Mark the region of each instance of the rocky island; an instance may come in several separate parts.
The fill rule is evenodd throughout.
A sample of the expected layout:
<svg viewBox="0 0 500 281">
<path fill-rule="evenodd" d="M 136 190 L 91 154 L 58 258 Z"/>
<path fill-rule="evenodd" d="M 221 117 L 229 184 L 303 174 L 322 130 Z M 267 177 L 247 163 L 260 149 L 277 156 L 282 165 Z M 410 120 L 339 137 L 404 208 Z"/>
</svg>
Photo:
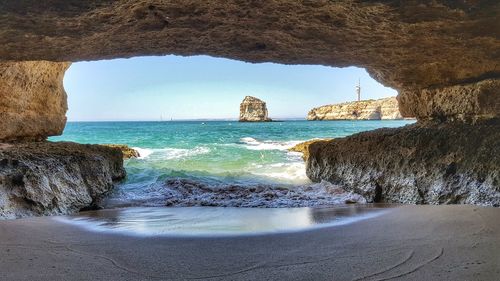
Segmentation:
<svg viewBox="0 0 500 281">
<path fill-rule="evenodd" d="M 246 96 L 240 105 L 240 113 L 239 122 L 268 122 L 272 121 L 268 116 L 268 112 L 267 107 L 265 102 L 257 98 L 250 96 Z"/>
<path fill-rule="evenodd" d="M 307 116 L 307 120 L 381 120 L 388 119 L 395 120 L 403 118 L 399 110 L 398 102 L 395 96 L 394 97 L 386 98 L 374 100 L 366 100 L 321 106 L 310 110 Z"/>
</svg>

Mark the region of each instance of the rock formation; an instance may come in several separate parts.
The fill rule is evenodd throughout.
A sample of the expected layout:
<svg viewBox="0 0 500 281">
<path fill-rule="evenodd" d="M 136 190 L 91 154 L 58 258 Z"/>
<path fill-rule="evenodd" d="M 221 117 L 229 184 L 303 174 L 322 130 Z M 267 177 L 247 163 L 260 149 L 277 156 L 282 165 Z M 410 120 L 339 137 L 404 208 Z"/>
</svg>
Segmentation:
<svg viewBox="0 0 500 281">
<path fill-rule="evenodd" d="M 69 63 L 63 63 L 40 61 L 38 62 L 12 62 L 0 63 L 0 141 L 25 140 L 42 140 L 51 135 L 57 135 L 61 134 L 66 123 L 66 113 L 67 109 L 66 94 L 63 87 L 63 77 L 66 70 L 69 66 Z"/>
<path fill-rule="evenodd" d="M 478 82 L 458 85 L 450 87 L 425 89 L 418 91 L 403 90 L 398 97 L 401 113 L 405 116 L 414 116 L 420 120 L 452 121 L 457 120 L 470 123 L 479 120 L 485 120 L 489 119 L 500 118 L 500 79 L 487 79 Z"/>
<path fill-rule="evenodd" d="M 26 61 L 54 61 L 58 62 L 105 59 L 136 56 L 173 54 L 182 55 L 197 55 L 202 54 L 254 62 L 274 62 L 288 64 L 317 64 L 342 67 L 355 65 L 366 68 L 373 78 L 401 92 L 399 102 L 402 116 L 424 119 L 486 118 L 498 116 L 498 91 L 491 91 L 489 85 L 497 85 L 499 80 L 500 42 L 500 2 L 487 0 L 467 1 L 438 0 L 434 1 L 325 1 L 264 1 L 236 0 L 213 2 L 187 1 L 128 0 L 120 1 L 84 1 L 52 0 L 49 5 L 35 2 L 4 1 L 0 3 L 0 60 L 4 64 Z M 37 138 L 60 133 L 60 126 L 50 127 L 50 123 L 58 124 L 63 116 L 59 113 L 48 119 L 47 129 L 33 125 L 22 130 L 31 131 L 27 137 Z M 44 78 L 45 83 L 61 86 L 62 74 Z M 9 102 L 0 112 L 15 112 L 18 105 Z M 42 80 L 27 78 L 31 87 L 44 87 Z M 0 139 L 23 138 L 15 132 L 4 133 Z M 65 104 L 64 96 L 58 95 L 59 99 L 51 103 Z M 5 124 L 14 122 L 16 118 L 11 117 Z M 33 116 L 45 117 L 32 110 Z M 24 96 L 30 96 L 28 88 Z"/>
<path fill-rule="evenodd" d="M 85 145 L 61 142 L 34 142 L 32 143 L 10 144 L 0 144 L 0 218 L 16 218 L 35 215 L 49 215 L 73 213 L 82 209 L 98 207 L 100 198 L 113 189 L 113 180 L 118 180 L 125 177 L 122 155 L 119 149 L 109 148 L 97 145 Z"/>
<path fill-rule="evenodd" d="M 268 116 L 268 111 L 265 102 L 257 98 L 250 96 L 246 96 L 240 105 L 240 111 L 239 122 L 267 122 L 272 121 Z"/>
<path fill-rule="evenodd" d="M 111 148 L 115 148 L 119 149 L 122 153 L 123 155 L 123 159 L 137 158 L 141 157 L 139 152 L 136 150 L 126 145 L 118 144 L 103 144 L 102 146 L 110 147 Z"/>
<path fill-rule="evenodd" d="M 32 60 L 71 61 L 94 60 L 137 56 L 174 54 L 183 55 L 197 55 L 202 54 L 254 62 L 272 62 L 290 64 L 316 64 L 342 67 L 355 65 L 366 68 L 372 76 L 388 86 L 398 89 L 419 89 L 458 85 L 500 76 L 498 67 L 500 36 L 499 20 L 500 6 L 499 1 L 483 0 L 466 1 L 432 0 L 387 1 L 381 0 L 298 1 L 292 0 L 275 1 L 251 0 L 204 1 L 181 0 L 177 1 L 142 0 L 100 1 L 52 0 L 48 4 L 37 1 L 0 1 L 0 60 L 23 61 Z"/>
<path fill-rule="evenodd" d="M 307 167 L 307 175 L 314 181 L 326 180 L 343 186 L 348 190 L 361 194 L 370 202 L 385 202 L 423 204 L 442 204 L 459 203 L 474 204 L 500 207 L 500 120 L 491 120 L 472 125 L 460 122 L 438 123 L 417 123 L 400 128 L 380 129 L 330 141 L 316 142 L 310 145 Z"/>
<path fill-rule="evenodd" d="M 375 100 L 367 100 L 328 105 L 315 108 L 309 111 L 307 116 L 307 120 L 370 120 L 393 119 L 402 119 L 402 117 L 399 110 L 398 103 L 395 97 L 393 97 Z"/>
<path fill-rule="evenodd" d="M 314 139 L 303 142 L 302 142 L 288 149 L 288 151 L 302 153 L 302 159 L 303 157 L 304 161 L 307 161 L 309 157 L 309 146 L 316 142 L 320 142 L 329 140 L 331 139 Z"/>
<path fill-rule="evenodd" d="M 495 155 L 499 146 L 482 124 L 500 119 L 499 87 L 500 81 L 500 2 L 488 0 L 461 1 L 435 0 L 384 1 L 380 0 L 257 1 L 253 0 L 203 1 L 182 0 L 178 1 L 141 0 L 106 1 L 51 0 L 49 4 L 42 1 L 1 1 L 0 6 L 0 136 L 0 141 L 20 141 L 35 140 L 62 133 L 67 100 L 62 89 L 62 77 L 68 62 L 166 54 L 189 55 L 207 55 L 237 59 L 252 62 L 272 62 L 288 64 L 316 64 L 340 67 L 357 66 L 366 68 L 373 78 L 399 91 L 398 102 L 403 117 L 416 117 L 419 124 L 401 129 L 381 130 L 331 142 L 311 155 L 308 172 L 313 180 L 326 179 L 347 184 L 353 188 L 368 185 L 367 179 L 375 180 L 378 176 L 373 171 L 364 178 L 361 171 L 367 171 L 369 162 L 377 173 L 409 180 L 398 196 L 389 181 L 380 180 L 375 189 L 382 199 L 400 202 L 419 202 L 415 199 L 405 199 L 406 190 L 421 191 L 422 202 L 468 202 L 497 204 L 491 192 L 500 185 L 494 176 L 500 169 L 493 159 L 484 159 L 469 151 L 485 155 Z M 470 149 L 470 142 L 476 141 L 467 136 L 468 132 L 480 139 L 486 137 L 491 143 L 482 143 L 479 150 Z M 441 184 L 444 198 L 456 195 L 455 199 L 432 199 L 438 187 L 427 183 Z M 454 158 L 458 164 L 442 170 L 441 163 L 447 163 Z M 60 170 L 70 169 L 71 163 L 62 161 Z M 350 156 L 345 155 L 346 150 L 339 143 L 349 145 Z M 471 164 L 473 160 L 488 161 L 478 166 Z M 371 147 L 381 150 L 377 154 L 366 150 Z M 396 140 L 414 146 L 402 146 Z M 460 180 L 469 177 L 471 182 Z M 404 177 L 405 173 L 416 177 Z"/>
</svg>

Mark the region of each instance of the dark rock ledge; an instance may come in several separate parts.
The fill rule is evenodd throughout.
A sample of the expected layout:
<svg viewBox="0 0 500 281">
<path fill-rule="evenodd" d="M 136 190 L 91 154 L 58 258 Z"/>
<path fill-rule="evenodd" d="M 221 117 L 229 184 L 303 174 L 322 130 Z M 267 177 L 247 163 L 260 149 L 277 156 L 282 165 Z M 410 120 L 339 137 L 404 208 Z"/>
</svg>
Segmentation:
<svg viewBox="0 0 500 281">
<path fill-rule="evenodd" d="M 50 215 L 74 213 L 82 209 L 98 208 L 101 198 L 113 189 L 113 181 L 123 179 L 126 175 L 123 166 L 122 152 L 118 149 L 95 145 L 87 145 L 65 142 L 29 142 L 31 143 L 0 144 L 0 218 L 17 218 L 38 215 Z"/>
<path fill-rule="evenodd" d="M 370 202 L 382 202 L 424 204 L 452 204 L 459 203 L 500 207 L 500 119 L 492 119 L 472 124 L 458 122 L 438 123 L 421 122 L 400 128 L 389 129 L 385 128 L 328 141 L 318 141 L 310 145 L 307 167 L 307 174 L 314 182 L 324 180 L 344 186 L 348 191 L 353 191 L 364 196 Z"/>
</svg>

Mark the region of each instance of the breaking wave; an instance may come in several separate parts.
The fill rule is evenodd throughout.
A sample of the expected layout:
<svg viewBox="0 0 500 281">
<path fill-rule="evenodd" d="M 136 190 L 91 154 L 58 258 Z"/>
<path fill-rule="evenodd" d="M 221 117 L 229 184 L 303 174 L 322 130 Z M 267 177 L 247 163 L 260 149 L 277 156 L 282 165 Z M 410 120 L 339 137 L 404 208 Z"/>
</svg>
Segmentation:
<svg viewBox="0 0 500 281">
<path fill-rule="evenodd" d="M 240 139 L 240 143 L 243 144 L 246 149 L 253 150 L 287 150 L 291 148 L 301 142 L 302 141 L 272 141 L 268 140 L 264 141 L 259 141 L 253 138 L 249 137 L 245 137 Z"/>
<path fill-rule="evenodd" d="M 357 202 L 366 203 L 365 198 L 355 193 L 347 192 L 339 186 L 324 181 L 320 183 L 307 184 L 298 186 L 260 183 L 230 182 L 215 179 L 209 180 L 197 178 L 178 178 L 170 177 L 150 186 L 141 192 L 123 193 L 109 202 L 109 207 L 151 206 L 179 206 L 183 207 L 198 206 L 243 207 L 277 208 L 322 206 Z"/>
<path fill-rule="evenodd" d="M 133 147 L 133 149 L 137 150 L 140 155 L 139 159 L 154 158 L 157 160 L 161 159 L 168 160 L 181 159 L 190 157 L 209 153 L 210 149 L 206 147 L 196 147 L 192 149 L 174 148 L 152 149 Z"/>
</svg>

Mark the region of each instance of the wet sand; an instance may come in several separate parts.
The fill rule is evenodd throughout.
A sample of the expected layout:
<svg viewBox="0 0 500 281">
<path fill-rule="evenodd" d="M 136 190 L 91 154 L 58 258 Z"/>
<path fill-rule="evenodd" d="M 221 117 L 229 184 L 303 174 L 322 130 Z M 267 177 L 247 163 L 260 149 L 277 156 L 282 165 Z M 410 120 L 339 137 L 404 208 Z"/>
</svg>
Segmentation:
<svg viewBox="0 0 500 281">
<path fill-rule="evenodd" d="M 34 218 L 0 222 L 0 280 L 500 280 L 500 209 L 469 206 L 402 206 L 378 217 L 346 225 L 323 228 L 300 232 L 249 236 L 183 238 L 126 236 L 112 233 L 92 232 L 49 218 Z"/>
</svg>

